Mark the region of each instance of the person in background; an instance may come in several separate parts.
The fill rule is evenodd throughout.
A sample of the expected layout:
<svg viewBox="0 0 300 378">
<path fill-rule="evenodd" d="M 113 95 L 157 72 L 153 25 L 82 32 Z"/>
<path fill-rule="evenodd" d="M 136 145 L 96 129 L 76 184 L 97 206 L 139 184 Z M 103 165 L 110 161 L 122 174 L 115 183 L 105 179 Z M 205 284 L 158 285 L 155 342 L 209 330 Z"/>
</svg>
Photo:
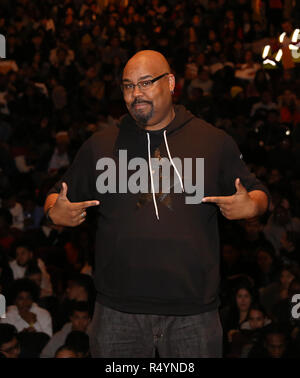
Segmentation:
<svg viewBox="0 0 300 378">
<path fill-rule="evenodd" d="M 41 271 L 41 289 L 49 295 L 52 295 L 53 290 L 52 289 L 52 284 L 50 278 L 50 276 L 47 271 L 45 264 L 41 258 L 34 259 L 34 245 L 29 241 L 24 239 L 16 242 L 15 247 L 15 254 L 16 258 L 9 263 L 10 266 L 13 272 L 14 277 L 15 281 L 17 279 L 24 278 L 26 270 L 29 264 L 36 263 Z"/>
<path fill-rule="evenodd" d="M 64 345 L 59 348 L 58 349 L 55 354 L 55 358 L 78 358 L 76 351 L 72 348 L 68 346 Z"/>
<path fill-rule="evenodd" d="M 241 324 L 240 330 L 232 335 L 232 341 L 230 345 L 230 351 L 226 357 L 231 357 L 243 358 L 247 357 L 249 352 L 252 348 L 258 341 L 262 339 L 263 333 L 267 327 L 271 324 L 271 319 L 268 318 L 266 313 L 262 306 L 257 302 L 252 304 L 249 310 L 247 320 Z"/>
<path fill-rule="evenodd" d="M 74 331 L 78 331 L 87 333 L 91 318 L 89 311 L 88 304 L 87 302 L 75 302 L 72 310 L 70 318 L 70 322 L 66 323 L 61 330 L 54 334 L 51 339 L 44 348 L 41 353 L 41 358 L 53 358 L 57 350 L 60 346 L 64 345 L 69 334 Z"/>
<path fill-rule="evenodd" d="M 19 358 L 40 358 L 40 354 L 42 350 L 47 343 L 49 341 L 50 337 L 49 335 L 43 332 L 31 332 L 23 331 L 18 333 L 18 337 L 20 344 L 20 350 L 21 350 Z"/>
<path fill-rule="evenodd" d="M 227 306 L 221 310 L 220 314 L 224 332 L 224 353 L 226 354 L 230 348 L 230 343 L 231 345 L 233 335 L 239 332 L 241 326 L 247 319 L 249 310 L 252 303 L 256 300 L 256 295 L 250 283 L 245 281 L 238 284 L 238 286 L 233 290 L 232 301 L 231 305 Z"/>
<path fill-rule="evenodd" d="M 289 252 L 293 252 L 295 250 L 295 246 L 292 240 L 289 240 L 289 234 L 300 234 L 300 218 L 292 215 L 290 203 L 285 197 L 276 206 L 270 216 L 264 229 L 264 233 L 267 239 L 271 242 L 275 249 L 278 256 L 281 248 L 282 248 Z"/>
<path fill-rule="evenodd" d="M 256 251 L 256 262 L 253 268 L 252 277 L 254 278 L 257 289 L 262 288 L 276 281 L 278 275 L 279 263 L 277 257 L 276 259 L 275 251 L 271 243 L 267 241 L 261 243 L 258 247 Z"/>
<path fill-rule="evenodd" d="M 280 270 L 279 275 L 279 279 L 267 286 L 262 288 L 259 290 L 260 300 L 267 312 L 271 315 L 273 311 L 275 305 L 277 305 L 279 301 L 284 300 L 288 298 L 288 289 L 291 282 L 296 278 L 300 278 L 300 272 L 298 264 L 290 264 L 288 265 L 283 265 Z"/>
<path fill-rule="evenodd" d="M 77 358 L 87 358 L 90 356 L 89 335 L 84 332 L 77 330 L 78 331 L 75 330 L 70 332 L 66 339 L 65 344 L 66 346 L 70 347 L 76 352 L 77 356 Z"/>
<path fill-rule="evenodd" d="M 54 316 L 55 330 L 59 330 L 69 321 L 71 312 L 73 311 L 73 307 L 76 306 L 76 302 L 88 302 L 90 314 L 93 310 L 95 297 L 95 291 L 93 282 L 91 277 L 87 275 L 83 274 L 75 273 L 69 277 L 64 295 L 58 307 L 56 315 Z"/>
<path fill-rule="evenodd" d="M 23 278 L 27 278 L 36 283 L 37 285 L 40 289 L 40 298 L 47 297 L 53 295 L 52 290 L 42 288 L 42 284 L 43 276 L 41 269 L 35 261 L 32 261 L 28 263 L 26 270 Z"/>
<path fill-rule="evenodd" d="M 52 337 L 52 320 L 48 311 L 40 307 L 36 303 L 37 298 L 38 300 L 39 288 L 35 283 L 25 278 L 23 279 L 19 279 L 15 281 L 11 289 L 11 296 L 14 304 L 7 307 L 6 318 L 1 320 L 2 323 L 6 323 L 14 325 L 19 332 L 23 331 L 30 332 L 43 332 Z"/>
<path fill-rule="evenodd" d="M 0 323 L 0 353 L 1 353 L 7 358 L 18 358 L 20 354 L 20 347 L 18 339 L 18 334 L 17 330 L 13 325 L 9 324 L 4 324 Z"/>
<path fill-rule="evenodd" d="M 48 170 L 49 174 L 54 174 L 60 169 L 69 166 L 70 162 L 68 150 L 69 142 L 70 142 L 68 134 L 66 131 L 61 131 L 56 134 L 56 145 L 53 153 L 49 163 L 49 167 Z"/>
<path fill-rule="evenodd" d="M 294 357 L 293 352 L 291 348 L 290 339 L 286 332 L 280 327 L 280 325 L 275 324 L 267 330 L 262 341 L 253 346 L 249 353 L 248 358 L 273 358 L 280 359 Z"/>
</svg>

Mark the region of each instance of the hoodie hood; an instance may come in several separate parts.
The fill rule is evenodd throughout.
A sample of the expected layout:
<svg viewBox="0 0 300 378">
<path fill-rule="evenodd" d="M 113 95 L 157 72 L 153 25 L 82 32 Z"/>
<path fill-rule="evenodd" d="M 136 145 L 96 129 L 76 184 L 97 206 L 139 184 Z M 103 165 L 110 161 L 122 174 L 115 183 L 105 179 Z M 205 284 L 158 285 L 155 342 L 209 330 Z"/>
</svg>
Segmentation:
<svg viewBox="0 0 300 378">
<path fill-rule="evenodd" d="M 182 105 L 174 105 L 175 117 L 171 122 L 165 129 L 167 130 L 167 135 L 171 134 L 185 126 L 191 120 L 196 117 Z M 131 129 L 137 131 L 135 132 L 140 132 L 145 133 L 152 130 L 146 130 L 139 126 L 133 118 L 129 113 L 120 118 L 118 126 L 121 130 L 126 128 L 126 130 Z"/>
<path fill-rule="evenodd" d="M 160 143 L 162 132 L 166 130 L 166 136 L 169 136 L 178 132 L 183 128 L 188 125 L 191 120 L 195 118 L 195 116 L 181 105 L 174 105 L 175 117 L 168 126 L 161 130 L 154 131 L 146 130 L 139 126 L 129 113 L 121 117 L 117 125 L 120 130 L 114 148 L 114 154 L 118 156 L 118 151 L 126 149 L 128 154 L 128 158 L 142 157 L 148 159 L 147 148 L 148 150 L 147 132 L 151 135 L 151 155 L 153 155 L 155 149 Z"/>
</svg>

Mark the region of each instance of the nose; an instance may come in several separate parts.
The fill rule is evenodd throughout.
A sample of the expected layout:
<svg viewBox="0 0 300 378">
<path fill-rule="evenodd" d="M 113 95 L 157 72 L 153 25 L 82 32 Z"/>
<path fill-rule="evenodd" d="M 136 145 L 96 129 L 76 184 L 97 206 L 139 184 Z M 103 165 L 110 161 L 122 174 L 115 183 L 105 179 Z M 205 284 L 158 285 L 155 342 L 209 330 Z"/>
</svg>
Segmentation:
<svg viewBox="0 0 300 378">
<path fill-rule="evenodd" d="M 135 86 L 132 93 L 134 97 L 137 97 L 141 95 L 142 93 L 141 89 L 137 86 L 139 85 L 135 85 Z"/>
</svg>

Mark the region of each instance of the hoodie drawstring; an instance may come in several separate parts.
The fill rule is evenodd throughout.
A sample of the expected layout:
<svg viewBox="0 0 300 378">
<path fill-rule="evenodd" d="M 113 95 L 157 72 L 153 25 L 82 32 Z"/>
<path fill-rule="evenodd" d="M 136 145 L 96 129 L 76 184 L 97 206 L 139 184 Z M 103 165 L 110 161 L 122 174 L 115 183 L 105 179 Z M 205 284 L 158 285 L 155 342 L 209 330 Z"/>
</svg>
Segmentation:
<svg viewBox="0 0 300 378">
<path fill-rule="evenodd" d="M 153 180 L 153 176 L 151 160 L 151 148 L 150 137 L 149 133 L 147 133 L 148 145 L 148 158 L 150 174 L 151 183 L 152 195 L 157 219 L 159 220 L 159 214 L 156 200 L 154 184 Z M 179 179 L 181 185 L 182 191 L 183 193 L 184 189 L 183 182 L 182 183 L 182 178 L 179 173 L 174 163 L 170 153 L 166 135 L 166 129 L 163 134 L 164 134 L 164 139 L 169 159 Z"/>
<path fill-rule="evenodd" d="M 169 159 L 179 179 L 181 185 L 182 191 L 183 192 L 184 192 L 184 188 L 183 184 L 182 179 L 174 163 L 169 150 L 166 134 L 166 129 L 164 132 L 164 138 L 165 144 L 168 154 Z"/>
<path fill-rule="evenodd" d="M 153 176 L 151 160 L 151 150 L 150 141 L 150 137 L 149 133 L 147 133 L 148 145 L 148 156 L 149 168 L 150 172 L 151 184 L 153 200 L 154 205 L 157 219 L 159 220 L 159 215 L 156 200 L 154 186 L 153 180 Z"/>
</svg>

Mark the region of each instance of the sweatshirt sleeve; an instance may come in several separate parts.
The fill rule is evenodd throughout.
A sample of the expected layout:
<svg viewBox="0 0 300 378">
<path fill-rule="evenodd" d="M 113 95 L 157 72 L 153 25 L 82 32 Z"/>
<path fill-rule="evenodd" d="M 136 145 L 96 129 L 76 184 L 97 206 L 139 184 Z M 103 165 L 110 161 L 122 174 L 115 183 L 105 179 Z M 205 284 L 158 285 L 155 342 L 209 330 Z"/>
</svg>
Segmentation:
<svg viewBox="0 0 300 378">
<path fill-rule="evenodd" d="M 68 188 L 67 196 L 70 202 L 78 202 L 90 200 L 94 200 L 96 195 L 95 163 L 92 157 L 91 143 L 90 138 L 84 142 L 78 151 L 72 163 L 59 181 L 48 191 L 47 196 L 52 193 L 59 193 L 60 191 L 62 182 L 65 182 L 67 184 Z"/>
<path fill-rule="evenodd" d="M 221 158 L 221 167 L 219 179 L 219 183 L 221 190 L 221 195 L 224 196 L 232 195 L 236 192 L 235 183 L 236 178 L 240 178 L 242 185 L 246 188 L 248 192 L 256 190 L 260 190 L 266 193 L 268 197 L 268 201 L 270 201 L 270 195 L 268 189 L 256 177 L 253 173 L 251 173 L 243 160 L 243 157 L 236 143 L 230 135 L 225 134 L 224 142 L 222 147 Z"/>
</svg>

